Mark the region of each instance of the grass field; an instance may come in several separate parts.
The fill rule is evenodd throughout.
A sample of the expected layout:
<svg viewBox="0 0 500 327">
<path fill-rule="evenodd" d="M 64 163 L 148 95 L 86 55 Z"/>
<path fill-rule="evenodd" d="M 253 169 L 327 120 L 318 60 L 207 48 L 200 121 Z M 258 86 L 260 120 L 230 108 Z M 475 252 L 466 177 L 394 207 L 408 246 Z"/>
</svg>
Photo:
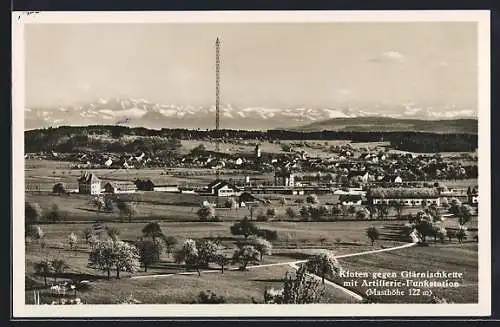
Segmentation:
<svg viewBox="0 0 500 327">
<path fill-rule="evenodd" d="M 321 249 L 333 250 L 338 256 L 399 246 L 407 242 L 396 233 L 406 220 L 395 220 L 395 213 L 392 209 L 389 219 L 384 221 L 376 220 L 355 221 L 352 215 L 337 217 L 337 221 L 305 222 L 299 217 L 290 220 L 284 211 L 291 206 L 298 210 L 299 206 L 293 202 L 297 197 L 287 196 L 288 204 L 282 207 L 279 202 L 280 196 L 261 196 L 270 198 L 277 211 L 276 217 L 267 222 L 255 222 L 259 227 L 277 231 L 278 239 L 273 242 L 272 255 L 264 256 L 261 264 L 277 264 L 243 271 L 226 271 L 223 275 L 215 265 L 200 276 L 178 274 L 186 271 L 186 267 L 175 264 L 171 256 L 164 253 L 159 262 L 145 271 L 136 272 L 133 276 L 161 274 L 176 274 L 171 276 L 131 279 L 132 274 L 122 273 L 122 279 L 106 280 L 104 273 L 88 267 L 89 246 L 82 241 L 84 229 L 91 227 L 93 221 L 98 219 L 106 222 L 107 226 L 118 228 L 122 240 L 135 240 L 141 236 L 141 230 L 148 222 L 157 221 L 166 235 L 176 237 L 180 243 L 186 239 L 208 238 L 221 240 L 227 255 L 231 255 L 242 236 L 230 235 L 230 225 L 251 213 L 246 208 L 232 209 L 217 207 L 216 214 L 223 220 L 219 222 L 200 222 L 196 212 L 205 198 L 197 195 L 150 192 L 143 192 L 132 195 L 137 211 L 130 224 L 116 210 L 111 213 L 97 212 L 90 202 L 92 197 L 88 195 L 57 196 L 48 192 L 57 181 L 76 188 L 76 181 L 83 171 L 70 169 L 71 162 L 26 160 L 26 183 L 41 185 L 46 191 L 25 193 L 26 201 L 38 203 L 46 213 L 56 204 L 64 217 L 62 223 L 48 224 L 42 221 L 40 225 L 44 232 L 44 248 L 38 242 L 26 243 L 26 303 L 33 303 L 33 289 L 39 289 L 43 301 L 48 302 L 56 296 L 43 287 L 43 278 L 34 273 L 33 265 L 43 259 L 63 258 L 70 267 L 64 274 L 57 276 L 59 280 L 84 279 L 92 281 L 90 290 L 78 294 L 82 301 L 91 304 L 120 302 L 130 295 L 143 303 L 188 303 L 194 301 L 200 291 L 210 290 L 226 298 L 229 303 L 251 303 L 253 298 L 261 303 L 265 287 L 279 288 L 284 275 L 293 269 L 287 264 L 292 261 L 305 260 Z M 434 294 L 450 301 L 471 303 L 477 301 L 477 242 L 472 241 L 477 232 L 477 216 L 467 225 L 470 235 L 466 244 L 459 244 L 454 240 L 441 243 L 428 240 L 429 246 L 416 246 L 399 250 L 343 258 L 339 259 L 343 267 L 353 271 L 384 272 L 408 270 L 423 271 L 434 271 L 442 269 L 464 273 L 464 279 L 458 289 L 433 289 Z M 156 183 L 206 185 L 215 178 L 212 172 L 202 170 L 185 177 L 186 169 L 174 169 L 167 172 L 162 169 L 121 170 L 94 169 L 93 173 L 108 180 L 129 180 L 149 178 Z M 412 297 L 408 295 L 402 297 L 370 296 L 370 300 L 377 302 L 414 303 L 431 301 L 429 297 Z M 339 290 L 327 285 L 324 303 L 349 303 L 355 300 Z M 324 151 L 323 147 L 343 144 L 347 142 L 318 142 L 311 142 L 307 151 Z M 462 188 L 477 184 L 477 180 L 443 181 L 449 187 Z M 365 234 L 368 227 L 376 227 L 381 233 L 380 238 L 373 246 Z M 71 232 L 77 233 L 80 239 L 74 250 L 70 251 L 67 239 Z M 338 203 L 338 195 L 319 195 L 320 204 Z M 280 144 L 263 143 L 263 152 L 279 151 Z M 446 218 L 442 227 L 457 228 L 457 218 Z M 263 206 L 252 211 L 254 219 L 268 208 Z M 368 288 L 349 286 L 355 292 L 363 295 Z M 233 145 L 251 152 L 254 144 Z M 351 144 L 356 147 L 383 146 L 383 144 Z M 235 172 L 225 171 L 225 177 L 242 177 Z M 407 208 L 401 213 L 416 212 L 422 208 Z M 253 177 L 265 180 L 270 178 L 269 173 Z M 55 283 L 54 276 L 49 276 L 49 283 Z M 189 146 L 197 146 L 201 142 L 192 142 Z M 344 281 L 336 278 L 341 285 Z"/>
<path fill-rule="evenodd" d="M 420 296 L 411 295 L 408 287 L 399 287 L 405 292 L 405 296 L 393 296 L 373 295 L 368 297 L 375 302 L 394 303 L 427 303 L 431 302 L 431 296 L 421 295 L 430 289 L 434 295 L 455 303 L 477 303 L 478 297 L 478 262 L 477 243 L 467 243 L 460 245 L 454 241 L 453 243 L 437 244 L 430 243 L 429 247 L 417 246 L 396 251 L 339 259 L 343 267 L 347 270 L 361 272 L 379 272 L 383 273 L 394 272 L 399 273 L 403 271 L 430 272 L 442 271 L 463 273 L 463 279 L 449 279 L 459 283 L 459 287 L 436 288 L 418 287 Z M 358 280 L 359 287 L 346 287 L 363 295 L 369 289 L 374 287 L 361 286 L 363 278 L 354 278 Z M 335 278 L 340 283 L 353 280 L 351 278 Z M 408 279 L 399 277 L 386 279 L 395 281 Z M 447 279 L 429 278 L 428 281 L 444 281 Z M 426 278 L 407 278 L 420 282 Z M 377 287 L 382 290 L 388 287 Z M 365 279 L 374 280 L 369 278 Z"/>
</svg>

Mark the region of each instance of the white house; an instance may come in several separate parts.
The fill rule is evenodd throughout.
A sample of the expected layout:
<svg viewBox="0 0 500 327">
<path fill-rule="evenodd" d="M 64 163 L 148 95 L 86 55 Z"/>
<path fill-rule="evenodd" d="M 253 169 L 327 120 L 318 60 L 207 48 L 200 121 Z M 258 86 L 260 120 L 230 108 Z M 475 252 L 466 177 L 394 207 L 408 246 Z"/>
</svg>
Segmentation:
<svg viewBox="0 0 500 327">
<path fill-rule="evenodd" d="M 389 188 L 376 188 L 370 189 L 367 193 L 367 197 L 370 202 L 375 205 L 380 204 L 385 204 L 389 205 L 393 203 L 398 203 L 404 206 L 412 206 L 431 205 L 433 204 L 439 206 L 440 204 L 440 195 L 438 190 L 434 188 L 414 188 L 393 187 Z"/>
<path fill-rule="evenodd" d="M 398 175 L 394 180 L 394 183 L 402 183 L 403 182 L 402 178 Z"/>
<path fill-rule="evenodd" d="M 349 205 L 361 205 L 362 203 L 362 199 L 361 195 L 340 195 L 339 200 L 340 203 L 345 206 Z"/>
<path fill-rule="evenodd" d="M 102 193 L 101 192 L 101 181 L 96 175 L 91 173 L 85 172 L 78 180 L 78 187 L 79 193 L 84 194 L 89 194 L 93 195 Z"/>
<path fill-rule="evenodd" d="M 216 180 L 208 185 L 207 188 L 210 193 L 217 196 L 222 197 L 238 196 L 241 194 L 241 190 L 237 187 L 225 181 L 221 180 Z"/>
<path fill-rule="evenodd" d="M 242 165 L 243 164 L 243 160 L 241 158 L 237 158 L 239 159 L 236 159 L 235 164 L 238 165 Z"/>
<path fill-rule="evenodd" d="M 104 185 L 104 192 L 107 193 L 116 194 L 131 193 L 135 193 L 137 189 L 136 185 L 134 183 L 128 182 L 109 182 Z"/>
<path fill-rule="evenodd" d="M 104 164 L 106 167 L 110 167 L 112 165 L 113 161 L 110 157 Z"/>
</svg>

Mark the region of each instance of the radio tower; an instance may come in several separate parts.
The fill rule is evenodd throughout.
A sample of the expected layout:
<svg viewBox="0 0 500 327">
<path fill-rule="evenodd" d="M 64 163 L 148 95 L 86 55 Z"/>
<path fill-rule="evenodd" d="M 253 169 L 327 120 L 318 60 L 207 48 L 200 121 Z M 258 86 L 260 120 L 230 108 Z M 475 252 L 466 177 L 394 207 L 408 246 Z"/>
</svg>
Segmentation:
<svg viewBox="0 0 500 327">
<path fill-rule="evenodd" d="M 219 55 L 220 47 L 220 42 L 218 37 L 216 40 L 216 95 L 216 131 L 217 137 L 219 137 L 218 133 L 220 125 L 220 53 Z M 216 149 L 218 153 L 220 150 L 220 140 L 217 140 L 216 145 Z"/>
</svg>

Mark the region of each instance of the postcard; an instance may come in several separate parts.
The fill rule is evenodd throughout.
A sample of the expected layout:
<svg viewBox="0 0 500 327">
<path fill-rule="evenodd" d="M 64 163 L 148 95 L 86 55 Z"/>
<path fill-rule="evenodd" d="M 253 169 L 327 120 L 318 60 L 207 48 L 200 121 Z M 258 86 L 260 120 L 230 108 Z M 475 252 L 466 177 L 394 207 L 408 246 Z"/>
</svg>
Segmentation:
<svg viewBox="0 0 500 327">
<path fill-rule="evenodd" d="M 491 308 L 490 171 L 490 11 L 276 11 L 172 12 L 13 12 L 13 36 L 13 262 L 12 309 L 14 318 L 227 317 L 328 317 L 489 316 Z"/>
</svg>

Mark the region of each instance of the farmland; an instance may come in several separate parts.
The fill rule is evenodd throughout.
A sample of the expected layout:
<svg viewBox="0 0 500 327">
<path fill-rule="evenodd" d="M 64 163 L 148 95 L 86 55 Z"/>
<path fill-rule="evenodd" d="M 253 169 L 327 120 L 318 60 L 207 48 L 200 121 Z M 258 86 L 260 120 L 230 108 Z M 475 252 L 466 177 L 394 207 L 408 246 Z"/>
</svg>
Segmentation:
<svg viewBox="0 0 500 327">
<path fill-rule="evenodd" d="M 89 281 L 87 288 L 77 290 L 76 295 L 82 303 L 95 304 L 125 303 L 131 299 L 139 303 L 194 303 L 200 300 L 199 293 L 210 291 L 228 303 L 269 303 L 264 294 L 269 289 L 279 290 L 305 264 L 324 253 L 338 257 L 338 264 L 344 270 L 373 273 L 401 272 L 406 270 L 427 271 L 447 270 L 462 273 L 463 277 L 457 289 L 432 288 L 433 296 L 387 296 L 371 294 L 369 287 L 349 284 L 337 274 L 325 275 L 327 283 L 317 282 L 323 293 L 319 303 L 432 303 L 436 297 L 452 302 L 477 303 L 478 218 L 473 209 L 466 212 L 467 220 L 463 220 L 462 210 L 468 209 L 466 189 L 477 186 L 475 153 L 448 153 L 420 155 L 392 149 L 390 142 L 354 142 L 347 140 L 283 140 L 277 141 L 233 139 L 220 145 L 219 153 L 213 140 L 182 140 L 174 153 L 163 158 L 147 151 L 126 154 L 74 153 L 30 154 L 25 161 L 26 203 L 38 205 L 40 214 L 35 223 L 43 232 L 26 238 L 25 303 L 34 303 L 33 291 L 39 292 L 41 302 L 47 303 L 70 296 L 56 293 L 49 285 Z M 161 239 L 175 239 L 175 243 L 162 248 L 155 260 L 147 265 L 141 263 L 129 271 L 121 270 L 119 279 L 111 268 L 109 280 L 106 271 L 90 261 L 96 243 L 89 242 L 86 230 L 92 231 L 96 222 L 103 224 L 105 232 L 98 232 L 98 244 L 102 238 L 138 247 L 153 238 L 143 230 L 152 224 L 161 231 Z M 394 178 L 401 176 L 409 182 L 399 187 L 448 189 L 461 192 L 460 202 L 443 205 L 394 206 L 376 207 L 364 195 L 369 187 L 394 187 Z M 155 185 L 177 185 L 178 191 L 159 191 L 139 189 L 123 194 L 80 194 L 78 180 L 84 173 L 96 175 L 102 183 L 153 181 Z M 236 192 L 230 196 L 218 196 L 205 189 L 215 180 L 259 191 L 256 203 L 246 206 Z M 207 244 L 217 246 L 217 254 L 202 265 L 196 265 L 178 256 L 190 241 L 198 247 Z M 271 251 L 258 253 L 257 258 L 248 264 L 234 259 L 238 251 L 268 241 Z M 295 186 L 276 179 L 278 168 L 293 166 L 298 173 Z M 67 265 L 63 271 L 43 273 L 34 269 L 44 262 L 53 262 L 60 259 Z M 428 221 L 433 231 L 420 231 L 418 241 L 408 230 L 409 221 L 413 232 L 419 223 L 411 220 Z M 342 194 L 350 194 L 363 193 L 358 204 L 341 205 Z M 129 169 L 102 165 L 107 161 L 120 162 L 130 162 Z M 379 181 L 361 179 L 363 165 L 367 175 L 380 176 Z M 280 188 L 308 190 L 301 193 L 278 193 Z M 240 232 L 234 227 L 246 223 L 251 232 Z M 132 142 L 144 139 L 137 136 L 121 136 Z M 128 214 L 123 209 L 123 202 L 134 208 Z M 53 191 L 56 184 L 63 185 L 63 192 Z M 465 225 L 464 238 L 456 236 Z M 367 232 L 374 229 L 377 235 L 373 239 Z M 221 255 L 227 260 L 221 265 L 218 259 Z M 199 213 L 207 208 L 208 218 Z M 387 173 L 395 169 L 400 173 L 393 175 Z M 321 279 L 317 272 L 310 276 Z M 191 189 L 184 194 L 180 188 Z M 424 173 L 419 166 L 427 167 Z"/>
</svg>

